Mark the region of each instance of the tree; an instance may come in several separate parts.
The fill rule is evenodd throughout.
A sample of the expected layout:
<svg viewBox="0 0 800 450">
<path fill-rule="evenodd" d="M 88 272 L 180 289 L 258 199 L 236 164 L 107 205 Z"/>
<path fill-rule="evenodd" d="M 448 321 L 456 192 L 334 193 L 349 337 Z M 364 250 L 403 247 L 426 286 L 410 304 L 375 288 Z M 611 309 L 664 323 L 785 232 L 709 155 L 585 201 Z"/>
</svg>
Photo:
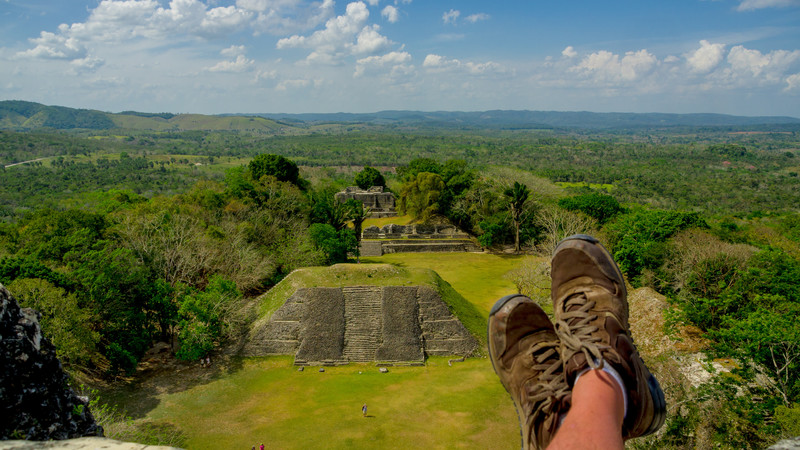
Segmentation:
<svg viewBox="0 0 800 450">
<path fill-rule="evenodd" d="M 504 195 L 508 198 L 511 217 L 515 231 L 515 251 L 520 252 L 520 220 L 524 210 L 525 204 L 529 197 L 529 191 L 526 185 L 520 183 L 515 181 L 513 187 L 508 188 L 504 191 Z"/>
<path fill-rule="evenodd" d="M 400 197 L 398 201 L 398 210 L 403 214 L 411 214 L 415 219 L 426 222 L 439 212 L 439 205 L 438 201 L 441 194 L 445 187 L 443 180 L 438 174 L 426 172 L 421 172 L 411 178 L 401 187 Z"/>
<path fill-rule="evenodd" d="M 365 190 L 371 188 L 369 187 L 378 186 L 385 187 L 386 183 L 384 177 L 377 169 L 367 166 L 365 166 L 362 171 L 356 174 L 355 178 L 355 182 L 358 187 Z"/>
<path fill-rule="evenodd" d="M 309 229 L 309 233 L 315 246 L 326 255 L 326 262 L 329 264 L 346 262 L 348 253 L 356 251 L 356 239 L 352 230 L 347 229 L 337 230 L 330 225 L 315 223 Z"/>
<path fill-rule="evenodd" d="M 262 176 L 267 175 L 273 176 L 280 181 L 289 182 L 298 185 L 299 174 L 299 170 L 296 164 L 292 161 L 282 156 L 273 154 L 260 154 L 253 158 L 248 165 L 248 170 L 250 171 L 251 177 L 254 181 L 258 181 Z"/>
<path fill-rule="evenodd" d="M 356 241 L 356 250 L 355 252 L 358 264 L 360 262 L 360 246 L 362 227 L 363 222 L 370 217 L 371 211 L 370 207 L 364 207 L 363 203 L 354 199 L 350 199 L 344 204 L 348 209 L 348 218 L 353 223 Z"/>
<path fill-rule="evenodd" d="M 601 225 L 623 210 L 615 198 L 609 195 L 594 192 L 587 194 L 559 200 L 558 205 L 570 211 L 578 210 L 597 220 Z"/>
</svg>

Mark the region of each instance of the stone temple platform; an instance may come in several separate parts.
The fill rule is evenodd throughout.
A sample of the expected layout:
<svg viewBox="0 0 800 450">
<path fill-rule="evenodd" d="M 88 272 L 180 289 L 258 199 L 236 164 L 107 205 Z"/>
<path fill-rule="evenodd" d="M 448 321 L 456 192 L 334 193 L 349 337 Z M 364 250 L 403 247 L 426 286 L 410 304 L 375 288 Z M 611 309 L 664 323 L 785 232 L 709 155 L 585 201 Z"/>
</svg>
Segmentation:
<svg viewBox="0 0 800 450">
<path fill-rule="evenodd" d="M 436 291 L 428 286 L 360 286 L 300 288 L 272 316 L 268 321 L 253 329 L 242 353 L 248 356 L 259 356 L 281 354 L 294 354 L 296 365 L 335 365 L 353 362 L 408 363 L 423 363 L 427 355 L 447 355 L 470 356 L 478 349 L 478 342 L 452 313 Z"/>
<path fill-rule="evenodd" d="M 423 224 L 401 225 L 388 224 L 381 228 L 374 226 L 365 228 L 362 232 L 362 237 L 360 251 L 360 256 L 379 256 L 389 253 L 418 252 L 478 252 L 482 249 L 465 233 L 451 225 L 427 225 Z"/>
</svg>

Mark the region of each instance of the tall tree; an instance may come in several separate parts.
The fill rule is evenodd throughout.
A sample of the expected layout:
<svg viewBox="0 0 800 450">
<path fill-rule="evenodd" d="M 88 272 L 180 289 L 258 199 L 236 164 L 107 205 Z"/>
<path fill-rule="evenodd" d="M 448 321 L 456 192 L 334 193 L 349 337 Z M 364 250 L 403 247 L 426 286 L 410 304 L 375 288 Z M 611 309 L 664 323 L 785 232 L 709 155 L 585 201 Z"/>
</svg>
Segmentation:
<svg viewBox="0 0 800 450">
<path fill-rule="evenodd" d="M 515 251 L 520 252 L 520 227 L 521 219 L 524 209 L 525 204 L 529 197 L 529 190 L 527 186 L 515 181 L 513 187 L 507 188 L 504 193 L 509 201 L 509 208 L 515 232 Z"/>
<path fill-rule="evenodd" d="M 362 227 L 363 223 L 371 214 L 371 210 L 369 207 L 365 207 L 362 202 L 354 199 L 350 199 L 345 203 L 348 208 L 348 219 L 353 222 L 356 240 L 356 249 L 355 253 L 357 258 L 357 263 L 360 263 L 360 246 Z"/>
</svg>

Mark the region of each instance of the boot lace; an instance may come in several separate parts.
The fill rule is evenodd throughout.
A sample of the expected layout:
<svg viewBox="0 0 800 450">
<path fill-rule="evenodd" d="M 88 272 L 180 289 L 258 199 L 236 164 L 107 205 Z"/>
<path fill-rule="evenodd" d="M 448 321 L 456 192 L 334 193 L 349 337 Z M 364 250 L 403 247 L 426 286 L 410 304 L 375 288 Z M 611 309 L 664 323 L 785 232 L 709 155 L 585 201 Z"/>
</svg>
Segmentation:
<svg viewBox="0 0 800 450">
<path fill-rule="evenodd" d="M 596 320 L 598 316 L 590 312 L 597 302 L 588 300 L 584 292 L 570 294 L 567 299 L 563 300 L 563 312 L 560 319 L 555 325 L 556 332 L 565 348 L 565 354 L 562 355 L 563 361 L 569 361 L 575 354 L 582 352 L 585 356 L 587 362 L 592 369 L 602 369 L 604 364 L 603 350 L 609 349 L 608 345 L 601 345 L 602 339 L 595 334 L 600 329 L 595 325 L 591 325 L 592 321 Z"/>
</svg>

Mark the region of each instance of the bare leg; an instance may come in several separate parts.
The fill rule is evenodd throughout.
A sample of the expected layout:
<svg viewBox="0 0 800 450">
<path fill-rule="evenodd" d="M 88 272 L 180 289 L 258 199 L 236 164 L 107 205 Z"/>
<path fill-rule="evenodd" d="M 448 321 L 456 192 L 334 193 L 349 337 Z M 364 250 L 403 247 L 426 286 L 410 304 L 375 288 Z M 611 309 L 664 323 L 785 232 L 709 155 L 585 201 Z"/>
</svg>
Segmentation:
<svg viewBox="0 0 800 450">
<path fill-rule="evenodd" d="M 623 396 L 618 383 L 607 373 L 601 370 L 590 370 L 578 378 L 572 392 L 572 405 L 567 415 L 547 449 L 623 449 L 622 428 L 624 411 Z"/>
</svg>

